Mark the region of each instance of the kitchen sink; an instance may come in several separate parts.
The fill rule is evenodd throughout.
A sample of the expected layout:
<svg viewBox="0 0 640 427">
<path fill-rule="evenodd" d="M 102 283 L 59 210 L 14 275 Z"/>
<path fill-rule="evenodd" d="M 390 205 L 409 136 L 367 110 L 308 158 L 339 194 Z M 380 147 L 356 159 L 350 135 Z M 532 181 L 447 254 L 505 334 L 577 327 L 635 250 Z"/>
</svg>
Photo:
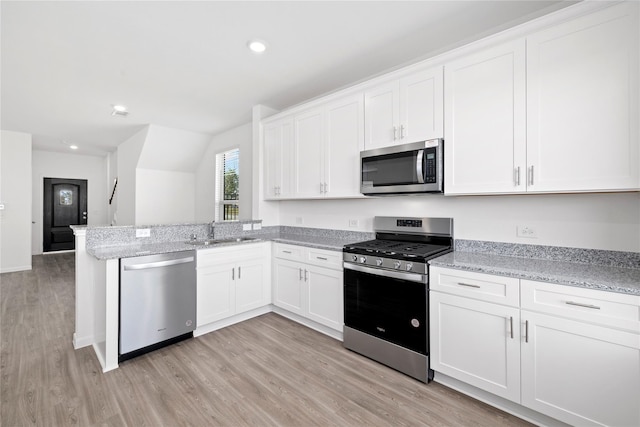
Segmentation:
<svg viewBox="0 0 640 427">
<path fill-rule="evenodd" d="M 229 243 L 233 243 L 251 241 L 259 240 L 258 238 L 248 237 L 237 237 L 239 238 L 221 239 L 217 239 L 195 240 L 190 240 L 185 242 L 190 245 L 199 246 L 205 246 L 218 244 Z"/>
</svg>

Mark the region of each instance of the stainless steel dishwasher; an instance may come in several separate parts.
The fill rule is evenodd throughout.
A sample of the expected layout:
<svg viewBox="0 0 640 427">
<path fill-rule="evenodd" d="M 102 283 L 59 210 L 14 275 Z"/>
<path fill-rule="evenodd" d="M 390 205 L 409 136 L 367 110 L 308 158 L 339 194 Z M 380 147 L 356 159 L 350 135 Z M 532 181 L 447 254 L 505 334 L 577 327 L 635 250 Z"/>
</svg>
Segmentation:
<svg viewBox="0 0 640 427">
<path fill-rule="evenodd" d="M 120 259 L 120 299 L 119 362 L 161 347 L 193 336 L 196 324 L 196 284 L 195 251 L 183 251 L 171 253 Z"/>
</svg>

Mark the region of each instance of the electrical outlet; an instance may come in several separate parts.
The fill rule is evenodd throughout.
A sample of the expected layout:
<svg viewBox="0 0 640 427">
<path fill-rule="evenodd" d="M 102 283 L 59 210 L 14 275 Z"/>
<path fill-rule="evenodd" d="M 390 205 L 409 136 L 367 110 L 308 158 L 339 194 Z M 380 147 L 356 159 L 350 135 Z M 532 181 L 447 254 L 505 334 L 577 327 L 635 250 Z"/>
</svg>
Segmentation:
<svg viewBox="0 0 640 427">
<path fill-rule="evenodd" d="M 252 224 L 248 223 L 246 223 L 242 225 L 243 227 L 243 231 L 250 231 L 252 228 Z"/>
<path fill-rule="evenodd" d="M 136 229 L 136 238 L 146 237 L 150 237 L 150 229 L 146 228 L 148 229 Z"/>
<path fill-rule="evenodd" d="M 348 221 L 349 227 L 358 227 L 359 225 L 359 221 L 356 219 L 349 219 L 349 223 Z"/>
<path fill-rule="evenodd" d="M 303 224 L 303 218 L 301 217 L 296 217 L 296 224 L 300 225 Z"/>
<path fill-rule="evenodd" d="M 253 230 L 261 230 L 262 226 L 261 223 L 255 223 L 251 226 L 253 226 Z"/>
<path fill-rule="evenodd" d="M 521 225 L 517 226 L 517 237 L 530 238 L 537 238 L 538 236 L 536 228 L 526 225 Z"/>
</svg>

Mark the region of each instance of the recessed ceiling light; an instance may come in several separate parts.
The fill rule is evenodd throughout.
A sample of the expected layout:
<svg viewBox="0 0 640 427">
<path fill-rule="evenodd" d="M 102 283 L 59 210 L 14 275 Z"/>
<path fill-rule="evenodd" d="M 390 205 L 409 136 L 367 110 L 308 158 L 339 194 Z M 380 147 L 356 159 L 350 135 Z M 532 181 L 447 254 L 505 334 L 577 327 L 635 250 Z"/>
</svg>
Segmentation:
<svg viewBox="0 0 640 427">
<path fill-rule="evenodd" d="M 257 53 L 263 53 L 266 49 L 267 48 L 266 43 L 260 40 L 252 40 L 247 43 L 248 47 L 252 52 Z"/>
<path fill-rule="evenodd" d="M 78 148 L 78 146 L 76 145 L 70 145 L 69 148 L 73 150 L 77 150 Z"/>
<path fill-rule="evenodd" d="M 113 108 L 112 113 L 113 116 L 120 116 L 125 117 L 129 114 L 126 107 L 122 105 L 112 105 Z"/>
</svg>

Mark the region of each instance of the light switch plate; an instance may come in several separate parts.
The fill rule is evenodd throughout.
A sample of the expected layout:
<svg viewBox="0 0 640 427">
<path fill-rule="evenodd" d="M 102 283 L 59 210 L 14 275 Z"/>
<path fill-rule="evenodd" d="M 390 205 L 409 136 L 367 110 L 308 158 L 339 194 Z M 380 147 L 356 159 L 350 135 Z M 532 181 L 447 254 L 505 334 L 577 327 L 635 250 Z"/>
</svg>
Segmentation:
<svg viewBox="0 0 640 427">
<path fill-rule="evenodd" d="M 148 229 L 136 229 L 136 238 L 146 237 L 150 237 L 150 229 L 146 228 Z"/>
</svg>

